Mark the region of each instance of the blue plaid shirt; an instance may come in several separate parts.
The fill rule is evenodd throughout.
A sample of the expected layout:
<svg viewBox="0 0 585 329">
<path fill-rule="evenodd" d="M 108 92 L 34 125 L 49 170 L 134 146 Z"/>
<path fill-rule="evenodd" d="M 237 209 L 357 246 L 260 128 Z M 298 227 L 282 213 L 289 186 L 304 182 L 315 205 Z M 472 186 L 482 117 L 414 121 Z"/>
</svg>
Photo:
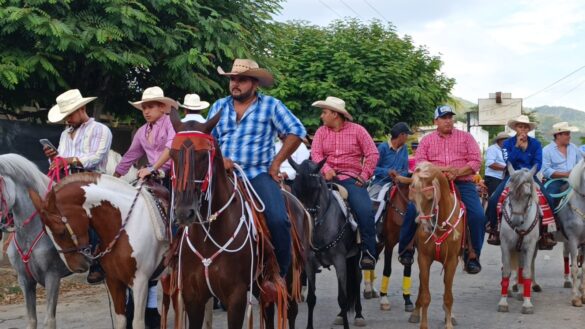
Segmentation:
<svg viewBox="0 0 585 329">
<path fill-rule="evenodd" d="M 218 123 L 211 133 L 218 140 L 223 156 L 229 158 L 240 165 L 249 179 L 256 177 L 260 173 L 267 173 L 275 154 L 275 139 L 278 134 L 292 134 L 304 138 L 306 134 L 306 130 L 298 118 L 280 101 L 273 97 L 258 93 L 257 101 L 248 108 L 238 123 L 236 119 L 236 113 L 232 97 L 228 96 L 215 102 L 210 109 L 207 120 L 211 119 L 217 112 L 222 111 L 221 116 Z"/>
</svg>

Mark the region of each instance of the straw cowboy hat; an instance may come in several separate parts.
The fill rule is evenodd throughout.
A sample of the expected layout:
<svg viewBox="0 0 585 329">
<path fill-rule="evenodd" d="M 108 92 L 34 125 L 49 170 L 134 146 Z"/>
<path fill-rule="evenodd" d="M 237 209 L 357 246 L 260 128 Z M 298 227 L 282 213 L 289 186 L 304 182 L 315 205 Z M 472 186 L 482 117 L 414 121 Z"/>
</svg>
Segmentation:
<svg viewBox="0 0 585 329">
<path fill-rule="evenodd" d="M 553 136 L 559 133 L 566 132 L 576 132 L 580 130 L 578 128 L 573 126 L 569 126 L 568 122 L 560 122 L 558 123 L 557 123 L 552 126 L 552 134 Z"/>
<path fill-rule="evenodd" d="M 210 104 L 209 102 L 203 101 L 200 100 L 200 96 L 197 94 L 187 94 L 184 98 L 184 103 L 182 104 L 179 103 L 179 106 L 191 111 L 199 111 L 208 108 Z"/>
<path fill-rule="evenodd" d="M 339 98 L 331 96 L 328 96 L 325 101 L 321 100 L 316 101 L 311 105 L 319 108 L 328 109 L 337 112 L 341 114 L 350 121 L 353 121 L 353 118 L 345 108 L 345 101 Z"/>
<path fill-rule="evenodd" d="M 142 105 L 143 103 L 156 101 L 173 107 L 178 108 L 178 103 L 174 100 L 165 96 L 163 91 L 160 87 L 156 86 L 154 87 L 150 87 L 145 89 L 143 93 L 141 101 L 129 102 L 132 106 L 142 111 Z"/>
<path fill-rule="evenodd" d="M 65 92 L 59 95 L 56 99 L 57 104 L 53 106 L 50 110 L 48 114 L 48 120 L 53 123 L 59 122 L 83 106 L 96 99 L 98 97 L 83 97 L 78 89 L 73 89 Z"/>
<path fill-rule="evenodd" d="M 273 85 L 274 81 L 273 75 L 269 71 L 265 69 L 260 68 L 258 64 L 254 61 L 249 59 L 235 59 L 230 72 L 225 72 L 220 66 L 216 67 L 219 74 L 225 76 L 245 76 L 254 78 L 258 80 L 261 87 L 269 87 Z"/>
<path fill-rule="evenodd" d="M 521 115 L 515 119 L 509 120 L 507 126 L 508 124 L 508 127 L 514 130 L 515 130 L 515 126 L 519 123 L 527 124 L 530 126 L 530 130 L 534 130 L 537 126 L 538 125 L 534 122 L 530 122 L 530 119 L 525 115 Z"/>
<path fill-rule="evenodd" d="M 499 133 L 493 138 L 492 143 L 496 143 L 501 140 L 510 138 L 510 137 L 509 133 L 503 131 Z"/>
</svg>

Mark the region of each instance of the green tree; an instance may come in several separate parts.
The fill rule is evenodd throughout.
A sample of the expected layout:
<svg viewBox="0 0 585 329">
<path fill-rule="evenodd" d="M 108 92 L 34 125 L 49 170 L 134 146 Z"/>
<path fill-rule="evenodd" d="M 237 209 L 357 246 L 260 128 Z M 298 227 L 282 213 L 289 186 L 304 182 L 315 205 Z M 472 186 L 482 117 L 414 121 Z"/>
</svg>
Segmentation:
<svg viewBox="0 0 585 329">
<path fill-rule="evenodd" d="M 110 112 L 139 114 L 128 107 L 127 100 L 139 98 L 143 88 L 159 84 L 171 97 L 182 97 L 185 92 L 198 92 L 208 99 L 214 99 L 225 92 L 225 81 L 215 71 L 216 66 L 230 67 L 234 57 L 253 57 L 263 60 L 267 46 L 262 35 L 270 34 L 272 15 L 280 9 L 280 0 L 242 0 L 236 1 L 190 0 L 0 0 L 0 107 L 10 110 L 25 104 L 38 104 L 42 107 L 50 107 L 57 95 L 67 89 L 78 88 L 83 94 L 100 97 L 93 107 L 99 114 L 102 108 Z"/>
<path fill-rule="evenodd" d="M 439 57 L 430 55 L 424 47 L 416 47 L 410 37 L 399 37 L 391 24 L 385 25 L 377 21 L 367 24 L 354 20 L 338 20 L 326 27 L 313 26 L 303 22 L 291 22 L 279 25 L 269 49 L 277 75 L 278 84 L 270 93 L 286 102 L 287 106 L 297 114 L 312 132 L 319 126 L 319 110 L 310 106 L 313 101 L 332 95 L 346 100 L 346 105 L 356 121 L 365 126 L 373 136 L 379 137 L 388 133 L 392 125 L 398 121 L 404 121 L 411 124 L 427 124 L 431 122 L 434 108 L 440 103 L 449 100 L 449 93 L 455 81 L 446 77 L 440 71 L 442 63 Z"/>
</svg>

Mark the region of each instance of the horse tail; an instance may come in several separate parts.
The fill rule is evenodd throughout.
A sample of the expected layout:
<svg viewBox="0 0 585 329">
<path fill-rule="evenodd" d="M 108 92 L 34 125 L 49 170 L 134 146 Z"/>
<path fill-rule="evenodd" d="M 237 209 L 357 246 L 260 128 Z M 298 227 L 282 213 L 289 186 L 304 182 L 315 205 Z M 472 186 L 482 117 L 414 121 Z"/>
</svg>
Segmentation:
<svg viewBox="0 0 585 329">
<path fill-rule="evenodd" d="M 346 282 L 347 300 L 348 312 L 354 312 L 356 306 L 359 302 L 360 294 L 360 288 L 362 277 L 361 271 L 359 267 L 359 254 L 348 258 L 347 258 L 346 262 L 347 278 Z"/>
</svg>

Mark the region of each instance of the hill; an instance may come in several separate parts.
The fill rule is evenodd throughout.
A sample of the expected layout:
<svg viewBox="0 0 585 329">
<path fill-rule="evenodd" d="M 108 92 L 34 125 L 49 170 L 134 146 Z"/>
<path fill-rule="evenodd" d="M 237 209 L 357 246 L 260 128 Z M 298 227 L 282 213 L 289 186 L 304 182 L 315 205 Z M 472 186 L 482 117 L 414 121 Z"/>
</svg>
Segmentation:
<svg viewBox="0 0 585 329">
<path fill-rule="evenodd" d="M 534 113 L 539 124 L 538 129 L 547 140 L 552 140 L 551 132 L 553 124 L 564 121 L 568 122 L 572 126 L 578 127 L 580 131 L 572 133 L 572 142 L 578 145 L 582 144 L 581 141 L 581 137 L 585 137 L 585 112 L 570 108 L 565 107 L 547 106 L 542 106 L 529 110 Z"/>
</svg>

